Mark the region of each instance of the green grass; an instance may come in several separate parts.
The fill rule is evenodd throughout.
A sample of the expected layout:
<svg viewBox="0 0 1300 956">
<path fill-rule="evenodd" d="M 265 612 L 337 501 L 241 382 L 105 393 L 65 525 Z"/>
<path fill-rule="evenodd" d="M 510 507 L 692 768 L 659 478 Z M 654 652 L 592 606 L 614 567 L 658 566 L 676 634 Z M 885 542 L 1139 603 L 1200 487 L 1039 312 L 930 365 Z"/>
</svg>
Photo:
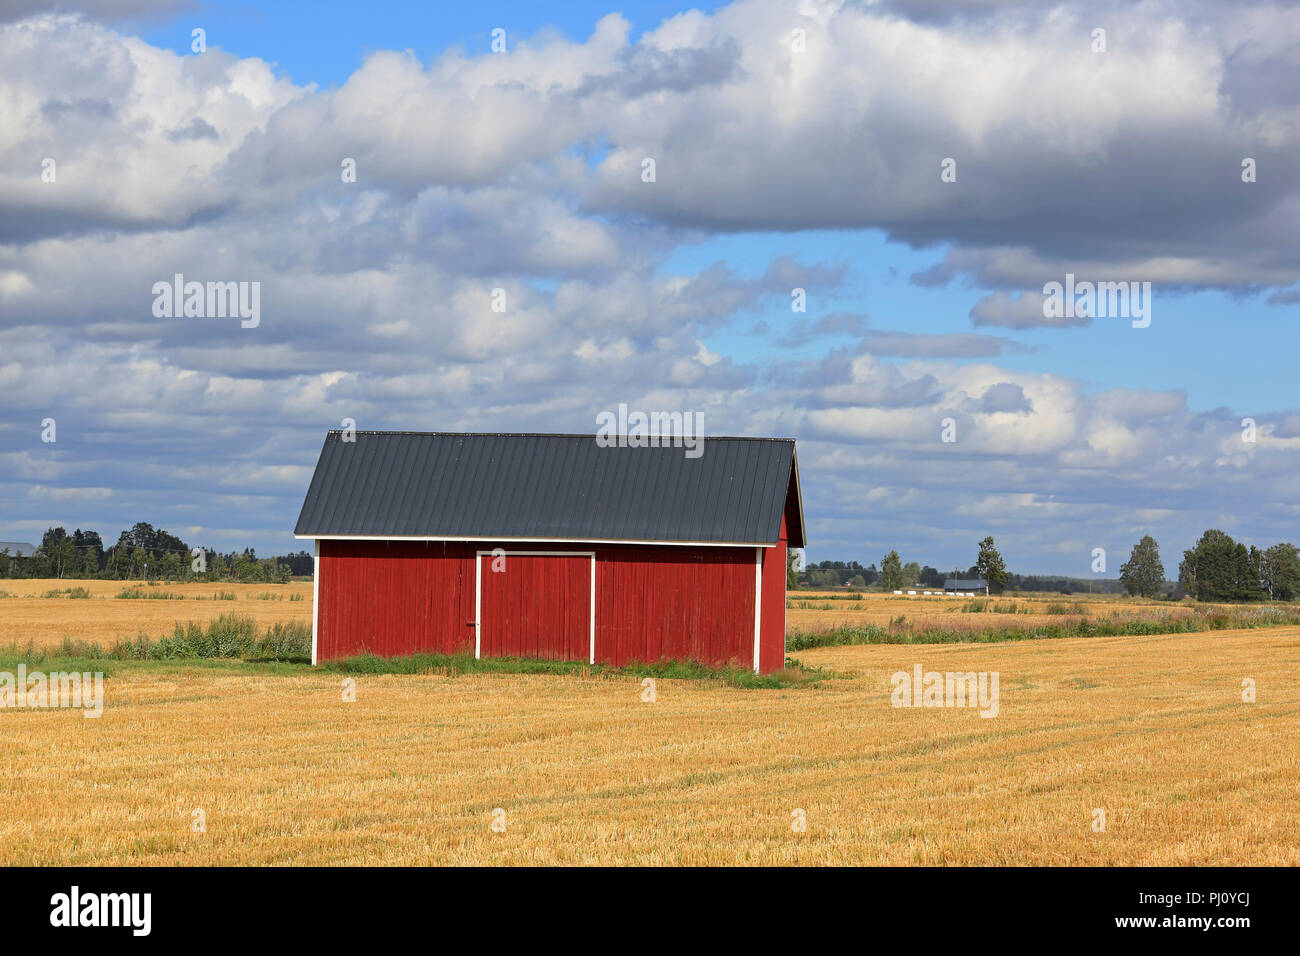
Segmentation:
<svg viewBox="0 0 1300 956">
<path fill-rule="evenodd" d="M 1031 613 L 1030 608 L 1013 601 L 995 601 L 986 598 L 970 600 L 960 606 L 956 609 L 962 613 L 989 613 L 1006 614 Z"/>
<path fill-rule="evenodd" d="M 1075 602 L 1068 605 L 1061 602 L 1049 602 L 1043 612 L 1049 615 L 1079 615 L 1086 614 L 1086 610 L 1081 602 Z"/>
<path fill-rule="evenodd" d="M 278 623 L 260 631 L 250 616 L 225 614 L 210 622 L 177 624 L 172 634 L 157 639 L 142 635 L 107 647 L 65 637 L 57 648 L 36 649 L 30 641 L 24 649 L 15 644 L 0 650 L 0 669 L 12 669 L 21 663 L 33 666 L 55 666 L 64 670 L 93 670 L 108 673 L 118 668 L 200 666 L 273 673 L 303 673 L 310 661 L 311 627 L 300 623 Z M 607 679 L 646 678 L 704 681 L 744 689 L 773 689 L 805 686 L 844 676 L 820 667 L 810 667 L 788 656 L 783 670 L 762 676 L 745 667 L 712 667 L 694 662 L 673 660 L 646 664 L 636 663 L 619 668 L 575 662 L 517 658 L 476 659 L 470 654 L 421 654 L 388 658 L 367 654 L 321 664 L 320 671 L 350 674 L 437 674 L 448 676 L 477 673 L 581 675 Z"/>
<path fill-rule="evenodd" d="M 634 663 L 619 667 L 578 662 L 507 657 L 476 659 L 470 654 L 443 654 L 431 653 L 392 657 L 365 654 L 323 663 L 320 669 L 343 674 L 435 674 L 451 677 L 475 673 L 573 675 L 606 678 L 645 678 L 706 681 L 743 689 L 771 689 L 803 686 L 838 677 L 834 672 L 821 668 L 805 666 L 793 658 L 787 658 L 784 670 L 764 675 L 755 674 L 752 669 L 739 667 L 712 667 L 694 662 L 673 660 L 646 664 Z"/>
<path fill-rule="evenodd" d="M 118 599 L 145 599 L 168 600 L 183 600 L 185 595 L 178 593 L 163 591 L 147 591 L 139 587 L 124 589 L 114 596 Z"/>
<path fill-rule="evenodd" d="M 45 592 L 41 595 L 44 598 L 58 598 L 81 599 L 87 599 L 91 597 L 91 593 L 87 588 L 80 586 L 61 589 L 52 589 Z"/>
</svg>

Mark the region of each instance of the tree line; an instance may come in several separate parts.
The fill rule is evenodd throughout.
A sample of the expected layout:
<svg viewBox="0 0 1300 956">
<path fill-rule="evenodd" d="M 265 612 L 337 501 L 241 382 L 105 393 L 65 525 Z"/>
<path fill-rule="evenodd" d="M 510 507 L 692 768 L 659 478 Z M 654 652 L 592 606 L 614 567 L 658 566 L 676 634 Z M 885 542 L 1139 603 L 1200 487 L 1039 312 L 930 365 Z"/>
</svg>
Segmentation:
<svg viewBox="0 0 1300 956">
<path fill-rule="evenodd" d="M 294 576 L 312 575 L 314 568 L 313 556 L 305 551 L 267 558 L 258 558 L 252 548 L 224 553 L 202 547 L 192 547 L 177 536 L 143 521 L 120 533 L 117 543 L 105 548 L 99 532 L 79 529 L 70 534 L 62 527 L 52 527 L 45 532 L 35 554 L 22 559 L 0 549 L 0 578 L 84 578 L 184 580 L 226 580 L 244 582 L 284 583 Z"/>
<path fill-rule="evenodd" d="M 1184 551 L 1177 584 L 1171 587 L 1166 581 L 1157 543 L 1150 535 L 1145 536 L 1134 546 L 1129 559 L 1121 568 L 1120 582 L 1129 594 L 1147 597 L 1167 596 L 1176 599 L 1189 595 L 1199 601 L 1221 603 L 1279 600 L 1290 601 L 1300 593 L 1300 553 L 1294 545 L 1285 542 L 1263 549 L 1238 542 L 1220 529 L 1208 529 L 1192 548 Z"/>
<path fill-rule="evenodd" d="M 1294 545 L 1285 542 L 1263 549 L 1237 542 L 1222 530 L 1210 529 L 1201 536 L 1194 548 L 1186 551 L 1179 568 L 1179 586 L 1200 601 L 1232 602 L 1270 599 L 1290 601 L 1300 593 L 1300 553 Z"/>
<path fill-rule="evenodd" d="M 1008 572 L 991 536 L 980 541 L 976 562 L 967 569 L 956 568 L 946 574 L 915 561 L 903 563 L 898 551 L 891 550 L 876 564 L 865 567 L 855 561 L 823 561 L 798 569 L 792 554 L 787 576 L 787 586 L 823 588 L 844 586 L 862 588 L 878 586 L 884 591 L 915 587 L 941 588 L 947 578 L 975 578 L 987 580 L 989 590 L 1053 591 L 1066 594 L 1086 590 L 1178 599 L 1187 596 L 1207 602 L 1289 601 L 1300 596 L 1300 549 L 1286 541 L 1263 549 L 1237 542 L 1220 529 L 1209 529 L 1183 555 L 1177 582 L 1167 580 L 1157 541 L 1150 535 L 1143 536 L 1122 566 L 1118 580 L 1018 574 Z"/>
<path fill-rule="evenodd" d="M 787 583 L 789 587 L 807 586 L 814 587 L 869 587 L 878 583 L 883 590 L 896 590 L 915 586 L 941 588 L 948 578 L 977 578 L 987 580 L 991 590 L 1003 590 L 1018 576 L 1009 574 L 991 535 L 979 542 L 976 563 L 966 569 L 957 568 L 945 574 L 930 566 L 923 566 L 914 561 L 904 564 L 897 550 L 892 550 L 883 557 L 879 569 L 873 564 L 865 568 L 857 562 L 825 561 L 807 566 L 800 572 L 795 565 L 795 556 L 791 553 L 788 559 Z"/>
</svg>

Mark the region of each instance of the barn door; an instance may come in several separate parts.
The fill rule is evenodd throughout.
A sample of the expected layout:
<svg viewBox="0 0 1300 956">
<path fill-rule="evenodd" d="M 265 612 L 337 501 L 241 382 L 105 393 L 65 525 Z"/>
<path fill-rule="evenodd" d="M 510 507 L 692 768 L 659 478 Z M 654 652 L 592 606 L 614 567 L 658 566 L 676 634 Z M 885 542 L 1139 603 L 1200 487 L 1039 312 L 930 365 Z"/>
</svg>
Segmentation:
<svg viewBox="0 0 1300 956">
<path fill-rule="evenodd" d="M 476 657 L 509 656 L 591 662 L 594 652 L 594 552 L 499 552 L 477 552 L 477 608 Z"/>
</svg>

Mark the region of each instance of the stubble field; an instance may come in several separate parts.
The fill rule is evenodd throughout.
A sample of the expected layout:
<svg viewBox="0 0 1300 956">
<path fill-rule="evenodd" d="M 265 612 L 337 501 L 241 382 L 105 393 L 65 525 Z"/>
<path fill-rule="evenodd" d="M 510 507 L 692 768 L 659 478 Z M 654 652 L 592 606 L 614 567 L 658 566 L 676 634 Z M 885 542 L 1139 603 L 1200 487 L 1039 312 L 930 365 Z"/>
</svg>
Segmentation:
<svg viewBox="0 0 1300 956">
<path fill-rule="evenodd" d="M 312 622 L 312 583 L 265 584 L 133 582 L 102 580 L 17 579 L 0 581 L 0 591 L 10 596 L 0 598 L 0 649 L 14 644 L 42 649 L 58 647 L 64 637 L 109 646 L 119 640 L 135 639 L 141 632 L 153 638 L 170 632 L 176 622 L 212 620 L 223 614 L 234 613 L 251 616 L 261 628 L 280 621 Z M 88 598 L 42 596 L 79 588 L 91 592 Z M 169 597 L 118 598 L 125 591 Z"/>
<path fill-rule="evenodd" d="M 1104 594 L 1050 595 L 1033 594 L 967 598 L 942 595 L 897 595 L 863 592 L 858 600 L 848 600 L 844 592 L 791 592 L 787 604 L 787 626 L 789 630 L 810 632 L 867 624 L 883 626 L 900 619 L 914 630 L 956 627 L 986 628 L 1006 626 L 1025 627 L 1086 619 L 1108 620 L 1156 615 L 1181 606 L 1167 602 Z M 1223 606 L 1200 604 L 1201 609 Z"/>
<path fill-rule="evenodd" d="M 635 676 L 475 675 L 356 676 L 355 702 L 343 701 L 342 676 L 291 665 L 109 662 L 103 717 L 88 720 L 75 711 L 0 710 L 0 739 L 7 779 L 0 814 L 0 863 L 13 864 L 1295 864 L 1300 863 L 1300 667 L 1300 627 L 1163 636 L 1022 641 L 1006 644 L 848 646 L 803 651 L 798 659 L 838 675 L 810 686 L 776 690 L 739 689 L 701 681 L 659 680 L 651 702 Z M 975 709 L 892 707 L 890 675 L 920 665 L 927 671 L 998 671 L 999 715 L 983 719 Z M 104 608 L 129 602 L 110 598 L 42 599 L 53 618 L 89 613 L 97 628 Z M 0 598 L 1 643 L 23 642 L 7 611 L 22 598 Z M 306 602 L 247 599 L 291 619 L 312 607 Z M 174 619 L 195 619 L 195 608 L 240 603 L 182 599 Z M 152 618 L 112 637 L 154 631 Z M 1256 702 L 1241 699 L 1246 678 L 1255 682 Z M 147 613 L 171 601 L 138 601 Z M 11 593 L 30 583 L 5 582 Z"/>
</svg>

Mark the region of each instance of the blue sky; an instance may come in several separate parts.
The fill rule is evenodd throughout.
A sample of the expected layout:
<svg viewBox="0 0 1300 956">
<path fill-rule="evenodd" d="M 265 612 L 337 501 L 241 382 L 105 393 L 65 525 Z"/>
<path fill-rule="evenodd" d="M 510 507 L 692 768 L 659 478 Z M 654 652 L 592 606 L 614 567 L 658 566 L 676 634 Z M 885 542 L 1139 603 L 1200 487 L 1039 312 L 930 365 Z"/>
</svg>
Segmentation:
<svg viewBox="0 0 1300 956">
<path fill-rule="evenodd" d="M 744 0 L 724 5 L 211 3 L 175 0 L 23 0 L 0 17 L 0 539 L 37 540 L 48 525 L 92 527 L 108 538 L 140 519 L 211 547 L 284 552 L 324 431 L 351 417 L 362 427 L 583 432 L 616 405 L 701 412 L 711 432 L 798 438 L 813 557 L 877 561 L 887 549 L 938 567 L 970 564 L 977 539 L 994 533 L 1013 570 L 1086 574 L 1096 545 L 1111 553 L 1111 576 L 1141 534 L 1156 536 L 1172 576 L 1180 552 L 1212 525 L 1258 545 L 1300 538 L 1300 413 L 1291 388 L 1300 274 L 1300 7 L 1251 2 L 1243 6 L 886 0 L 870 5 Z M 256 329 L 216 320 L 158 318 L 150 288 L 179 271 L 197 280 L 260 282 L 263 310 Z M 1071 273 L 1098 281 L 1152 282 L 1151 327 L 1105 316 L 1061 324 L 1039 307 L 1043 285 Z M 499 287 L 511 303 L 503 315 L 485 305 Z M 39 440 L 45 418 L 58 420 L 57 443 Z M 806 289 L 807 312 L 791 312 L 792 288 Z M 489 50 L 495 27 L 506 30 L 508 53 Z M 190 50 L 192 28 L 206 30 L 207 51 Z M 1245 156 L 1258 163 L 1257 181 L 1242 182 Z M 940 179 L 944 159 L 956 158 L 956 182 Z M 1108 50 L 1092 49 L 1097 25 L 1108 30 Z M 1245 416 L 1257 419 L 1255 441 L 1242 441 Z M 939 439 L 950 417 L 958 440 Z"/>
<path fill-rule="evenodd" d="M 586 0 L 567 0 L 562 4 L 529 4 L 499 0 L 478 0 L 472 3 L 397 2 L 363 5 L 335 0 L 285 0 L 271 4 L 204 2 L 197 9 L 140 22 L 140 35 L 156 46 L 187 54 L 191 46 L 191 29 L 204 28 L 210 45 L 238 55 L 268 60 L 299 84 L 314 83 L 324 88 L 341 86 L 370 53 L 379 50 L 411 50 L 425 62 L 438 56 L 451 46 L 471 51 L 489 50 L 492 30 L 498 27 L 507 30 L 507 45 L 545 31 L 556 31 L 575 40 L 587 37 L 596 21 L 610 12 L 622 12 L 633 24 L 632 38 L 684 9 L 712 10 L 712 5 L 700 4 L 687 8 L 672 2 L 616 4 Z"/>
<path fill-rule="evenodd" d="M 1292 350 L 1278 343 L 1300 343 L 1296 312 L 1267 305 L 1265 292 L 1247 296 L 1216 290 L 1183 291 L 1169 288 L 1156 300 L 1160 318 L 1136 349 L 1122 319 L 1099 322 L 1086 331 L 1066 336 L 1055 330 L 1026 330 L 1015 337 L 1027 350 L 1002 356 L 1001 365 L 1082 378 L 1092 390 L 1142 383 L 1147 388 L 1186 391 L 1191 408 L 1205 412 L 1219 407 L 1243 415 L 1294 403 Z M 848 232 L 807 231 L 795 235 L 767 233 L 721 236 L 677 249 L 664 266 L 664 272 L 695 272 L 721 261 L 745 276 L 759 273 L 769 260 L 794 248 L 802 261 L 815 265 L 847 264 L 851 273 L 845 287 L 823 297 L 815 311 L 859 311 L 875 326 L 931 332 L 969 332 L 969 310 L 982 291 L 959 285 L 942 289 L 919 289 L 909 278 L 943 259 L 939 249 L 913 249 L 889 239 L 880 229 Z M 742 355 L 760 356 L 764 345 L 760 338 L 737 335 L 708 341 L 709 346 L 725 346 Z M 789 311 L 784 302 L 775 302 L 760 314 L 779 329 Z M 808 357 L 825 343 L 817 341 L 793 352 Z M 846 344 L 852 335 L 830 340 Z M 1236 329 L 1224 334 L 1227 321 Z"/>
</svg>

